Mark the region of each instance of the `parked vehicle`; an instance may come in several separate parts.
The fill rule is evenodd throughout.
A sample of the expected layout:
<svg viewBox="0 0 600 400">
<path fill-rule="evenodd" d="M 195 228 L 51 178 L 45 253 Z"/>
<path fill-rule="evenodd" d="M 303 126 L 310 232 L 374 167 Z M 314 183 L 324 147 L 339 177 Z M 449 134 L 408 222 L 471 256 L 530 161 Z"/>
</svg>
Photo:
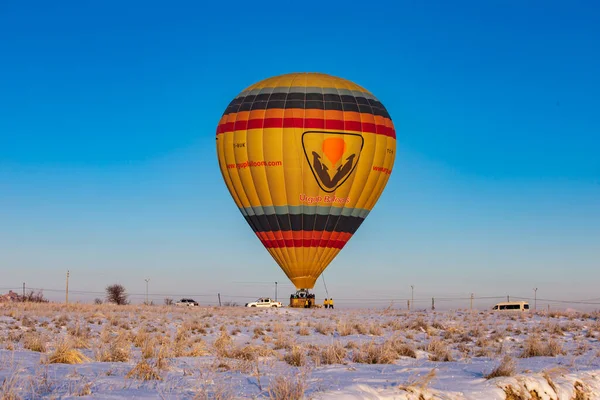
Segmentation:
<svg viewBox="0 0 600 400">
<path fill-rule="evenodd" d="M 283 307 L 282 303 L 267 297 L 268 298 L 260 298 L 258 299 L 254 302 L 246 303 L 245 306 L 248 307 Z"/>
<path fill-rule="evenodd" d="M 494 311 L 528 311 L 529 309 L 529 305 L 527 302 L 521 301 L 519 302 L 502 302 L 495 305 L 492 309 Z"/>
<path fill-rule="evenodd" d="M 199 306 L 199 303 L 195 301 L 192 299 L 187 298 L 183 298 L 174 304 L 177 306 L 189 306 L 187 307 Z"/>
</svg>

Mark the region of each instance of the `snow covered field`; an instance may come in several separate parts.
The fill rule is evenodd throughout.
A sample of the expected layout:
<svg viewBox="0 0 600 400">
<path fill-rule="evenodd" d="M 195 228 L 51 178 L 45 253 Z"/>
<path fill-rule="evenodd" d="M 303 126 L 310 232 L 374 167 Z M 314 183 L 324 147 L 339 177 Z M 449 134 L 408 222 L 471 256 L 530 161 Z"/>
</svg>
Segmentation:
<svg viewBox="0 0 600 400">
<path fill-rule="evenodd" d="M 182 308 L 163 306 L 71 305 L 14 303 L 0 305 L 0 399 L 68 398 L 135 399 L 232 399 L 236 398 L 311 399 L 589 399 L 600 398 L 600 314 L 566 313 L 501 315 L 478 311 L 426 312 L 408 312 L 391 309 L 361 310 L 248 309 L 240 307 Z"/>
</svg>

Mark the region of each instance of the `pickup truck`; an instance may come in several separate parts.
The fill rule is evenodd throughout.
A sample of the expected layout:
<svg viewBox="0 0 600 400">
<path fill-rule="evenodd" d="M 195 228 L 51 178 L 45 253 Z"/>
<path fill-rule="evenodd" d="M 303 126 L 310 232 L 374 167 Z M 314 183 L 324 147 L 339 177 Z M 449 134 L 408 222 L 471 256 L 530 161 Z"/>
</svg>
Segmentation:
<svg viewBox="0 0 600 400">
<path fill-rule="evenodd" d="M 259 298 L 254 302 L 250 302 L 245 304 L 246 307 L 283 307 L 282 303 L 274 300 L 270 298 Z"/>
</svg>

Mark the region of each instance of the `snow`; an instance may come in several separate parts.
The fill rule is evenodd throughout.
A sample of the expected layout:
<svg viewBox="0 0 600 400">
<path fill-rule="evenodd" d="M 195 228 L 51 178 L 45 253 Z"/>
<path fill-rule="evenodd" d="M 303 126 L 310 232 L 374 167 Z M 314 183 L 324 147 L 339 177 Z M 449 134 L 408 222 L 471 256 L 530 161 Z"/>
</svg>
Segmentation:
<svg viewBox="0 0 600 400">
<path fill-rule="evenodd" d="M 40 398 L 165 399 L 210 398 L 294 398 L 290 394 L 275 396 L 274 389 L 290 388 L 296 382 L 306 398 L 343 400 L 352 399 L 506 399 L 508 391 L 527 399 L 600 399 L 600 327 L 599 314 L 561 313 L 494 314 L 486 311 L 410 312 L 397 310 L 253 309 L 238 307 L 204 307 L 183 309 L 164 306 L 63 305 L 9 304 L 0 307 L 0 398 Z M 375 350 L 379 344 L 402 344 L 412 349 L 416 357 L 396 355 L 390 363 L 362 363 L 354 356 L 370 343 Z M 154 368 L 161 380 L 142 380 L 126 376 L 143 358 L 143 344 L 135 345 L 136 338 L 145 330 L 153 353 L 147 360 L 152 366 L 159 360 L 159 350 L 164 351 L 163 366 Z M 80 364 L 49 364 L 45 362 L 61 340 L 80 337 L 80 351 L 91 360 Z M 128 350 L 126 360 L 117 362 L 100 361 L 100 351 L 121 342 Z M 506 354 L 515 362 L 514 374 L 488 379 L 484 377 L 498 365 Z M 555 353 L 546 356 L 520 357 L 526 347 L 549 345 L 554 341 Z M 332 364 L 325 364 L 322 352 L 336 344 L 345 349 L 345 356 Z M 32 337 L 41 337 L 47 347 L 46 352 L 27 350 Z M 218 345 L 222 332 L 231 339 L 231 345 Z M 188 355 L 195 344 L 204 350 L 202 354 Z M 305 361 L 303 366 L 293 366 L 294 354 Z M 448 355 L 450 361 L 434 361 L 438 350 L 438 360 Z M 243 347 L 250 345 L 261 351 L 255 352 Z"/>
</svg>

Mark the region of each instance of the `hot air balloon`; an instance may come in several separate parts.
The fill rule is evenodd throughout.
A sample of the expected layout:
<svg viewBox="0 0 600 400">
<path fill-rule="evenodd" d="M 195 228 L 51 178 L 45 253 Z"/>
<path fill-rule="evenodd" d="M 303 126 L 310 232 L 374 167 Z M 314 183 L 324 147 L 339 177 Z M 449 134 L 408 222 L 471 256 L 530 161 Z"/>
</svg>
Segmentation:
<svg viewBox="0 0 600 400">
<path fill-rule="evenodd" d="M 223 179 L 238 208 L 260 241 L 298 290 L 307 291 L 314 288 L 316 280 L 351 238 L 379 199 L 389 179 L 395 159 L 396 141 L 394 125 L 385 107 L 370 91 L 348 80 L 320 73 L 291 73 L 265 79 L 245 89 L 228 105 L 217 127 L 216 144 L 218 159 Z"/>
</svg>

